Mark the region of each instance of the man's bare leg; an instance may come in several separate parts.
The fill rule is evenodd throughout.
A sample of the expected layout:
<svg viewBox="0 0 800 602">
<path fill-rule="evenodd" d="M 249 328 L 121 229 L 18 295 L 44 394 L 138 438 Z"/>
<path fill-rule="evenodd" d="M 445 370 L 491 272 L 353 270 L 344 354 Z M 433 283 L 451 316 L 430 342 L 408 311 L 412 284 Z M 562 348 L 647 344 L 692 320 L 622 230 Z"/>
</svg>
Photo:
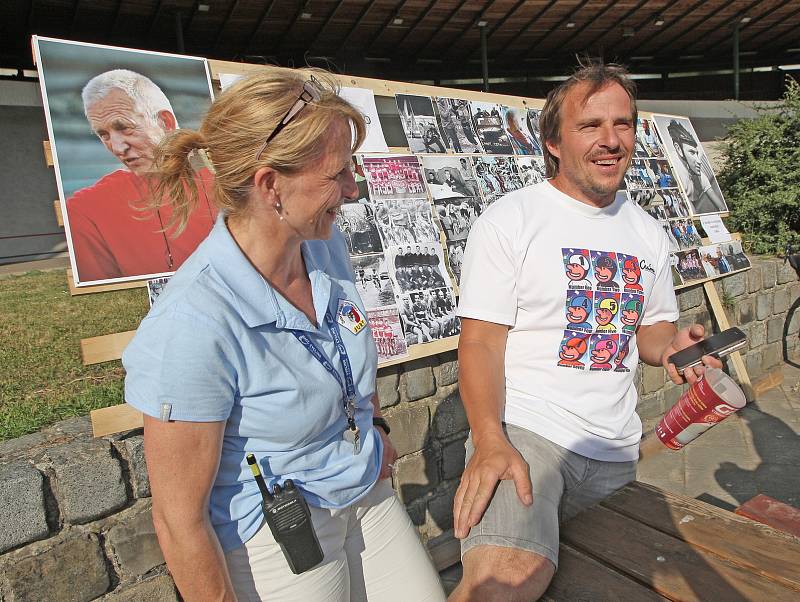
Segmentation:
<svg viewBox="0 0 800 602">
<path fill-rule="evenodd" d="M 481 545 L 470 549 L 462 558 L 463 576 L 461 582 L 448 598 L 448 602 L 528 602 L 539 599 L 547 588 L 555 572 L 555 568 L 552 562 L 544 557 L 529 551 L 512 548 L 486 545 Z"/>
</svg>

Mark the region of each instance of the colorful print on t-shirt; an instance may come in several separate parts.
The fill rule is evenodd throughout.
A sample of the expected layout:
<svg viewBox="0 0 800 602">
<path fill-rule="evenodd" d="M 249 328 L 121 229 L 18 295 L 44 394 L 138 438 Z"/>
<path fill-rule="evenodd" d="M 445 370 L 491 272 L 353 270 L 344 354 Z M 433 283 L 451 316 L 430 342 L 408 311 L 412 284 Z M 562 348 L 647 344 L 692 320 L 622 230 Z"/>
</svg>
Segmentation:
<svg viewBox="0 0 800 602">
<path fill-rule="evenodd" d="M 595 371 L 604 371 L 613 370 L 612 361 L 617 354 L 619 343 L 619 335 L 615 334 L 593 334 L 590 340 L 590 360 L 591 358 L 590 370 Z"/>
<path fill-rule="evenodd" d="M 620 286 L 618 280 L 618 269 L 616 256 L 615 252 L 598 251 L 592 250 L 591 256 L 595 282 L 595 289 L 599 291 L 620 291 Z"/>
<path fill-rule="evenodd" d="M 560 346 L 558 366 L 585 369 L 585 364 L 581 359 L 586 355 L 588 348 L 589 334 L 571 330 L 565 330 Z"/>
<path fill-rule="evenodd" d="M 619 342 L 617 354 L 614 360 L 614 372 L 629 372 L 630 368 L 622 364 L 629 354 L 629 345 L 632 337 L 620 333 L 619 338 Z"/>
<path fill-rule="evenodd" d="M 646 299 L 641 281 L 644 263 L 636 256 L 617 251 L 584 249 L 570 247 L 561 249 L 566 281 L 564 312 L 565 323 L 563 335 L 558 351 L 557 366 L 596 371 L 630 372 L 631 368 L 624 363 L 630 352 L 629 347 L 643 316 Z"/>
<path fill-rule="evenodd" d="M 591 322 L 593 313 L 593 292 L 580 290 L 568 290 L 565 312 L 566 318 L 568 323 L 567 327 L 573 330 L 578 330 L 591 333 L 594 330 Z"/>
<path fill-rule="evenodd" d="M 622 333 L 633 335 L 642 317 L 643 309 L 643 296 L 639 294 L 623 293 L 621 297 L 620 317 L 620 321 L 622 325 Z"/>
<path fill-rule="evenodd" d="M 634 293 L 642 293 L 643 289 L 640 283 L 641 279 L 641 270 L 638 259 L 636 257 L 619 253 L 617 256 L 620 273 L 624 291 Z"/>
<path fill-rule="evenodd" d="M 569 280 L 568 288 L 575 290 L 591 290 L 593 287 L 590 280 L 591 270 L 590 254 L 588 249 L 578 249 L 566 248 L 562 250 L 563 261 L 565 268 L 565 272 Z"/>
</svg>

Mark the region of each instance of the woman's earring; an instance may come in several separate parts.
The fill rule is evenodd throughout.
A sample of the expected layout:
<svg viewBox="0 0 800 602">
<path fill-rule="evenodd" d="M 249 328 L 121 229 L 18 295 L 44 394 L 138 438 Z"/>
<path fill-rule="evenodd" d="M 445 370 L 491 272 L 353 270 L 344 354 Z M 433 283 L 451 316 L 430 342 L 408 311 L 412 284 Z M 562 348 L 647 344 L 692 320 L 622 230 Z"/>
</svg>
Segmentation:
<svg viewBox="0 0 800 602">
<path fill-rule="evenodd" d="M 279 221 L 283 221 L 284 219 L 280 211 L 282 207 L 282 206 L 279 200 L 273 206 L 275 211 L 279 218 Z"/>
</svg>

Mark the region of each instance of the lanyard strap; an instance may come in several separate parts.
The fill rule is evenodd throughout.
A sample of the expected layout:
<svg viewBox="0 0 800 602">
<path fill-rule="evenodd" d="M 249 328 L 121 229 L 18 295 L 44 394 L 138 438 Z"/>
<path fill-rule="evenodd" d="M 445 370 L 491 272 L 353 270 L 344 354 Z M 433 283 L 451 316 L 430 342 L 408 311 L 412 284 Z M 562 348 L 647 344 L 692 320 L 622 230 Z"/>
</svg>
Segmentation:
<svg viewBox="0 0 800 602">
<path fill-rule="evenodd" d="M 341 359 L 344 375 L 344 379 L 332 363 L 304 331 L 288 329 L 311 354 L 335 379 L 340 386 L 342 391 L 344 409 L 348 424 L 351 429 L 355 429 L 355 403 L 356 395 L 351 365 L 347 351 L 342 339 L 338 324 L 331 316 L 330 311 L 326 311 L 325 320 Z"/>
</svg>

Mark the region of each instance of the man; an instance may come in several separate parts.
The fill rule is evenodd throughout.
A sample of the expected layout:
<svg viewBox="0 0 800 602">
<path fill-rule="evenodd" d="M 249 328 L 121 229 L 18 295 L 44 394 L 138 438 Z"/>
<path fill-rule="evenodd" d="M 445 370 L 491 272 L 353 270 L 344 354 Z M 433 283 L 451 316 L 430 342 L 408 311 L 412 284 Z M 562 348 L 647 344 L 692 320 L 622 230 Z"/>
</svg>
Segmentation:
<svg viewBox="0 0 800 602">
<path fill-rule="evenodd" d="M 677 154 L 686 171 L 685 175 L 681 178 L 687 198 L 698 214 L 726 211 L 726 206 L 716 184 L 703 169 L 703 154 L 698 142 L 682 124 L 673 118 L 667 128 Z"/>
<path fill-rule="evenodd" d="M 196 182 L 200 191 L 200 203 L 183 229 L 170 227 L 171 211 L 166 207 L 154 211 L 149 208 L 149 184 L 145 177 L 153 167 L 154 152 L 157 145 L 166 134 L 177 129 L 178 124 L 169 101 L 162 91 L 148 78 L 132 71 L 117 69 L 97 75 L 87 83 L 82 92 L 85 115 L 93 132 L 109 152 L 119 160 L 123 167 L 103 177 L 91 186 L 77 191 L 66 203 L 69 229 L 79 282 L 148 275 L 175 271 L 207 235 L 215 219 L 216 211 L 207 195 L 213 185 L 208 170 L 201 170 Z"/>
<path fill-rule="evenodd" d="M 663 365 L 675 383 L 684 381 L 667 358 L 703 337 L 700 324 L 678 331 L 673 323 L 679 316 L 671 279 L 668 243 L 659 224 L 634 203 L 616 194 L 633 153 L 637 113 L 634 85 L 622 68 L 612 65 L 591 65 L 582 68 L 549 95 L 539 123 L 550 180 L 506 195 L 485 211 L 470 231 L 462 274 L 458 314 L 463 319 L 459 346 L 460 392 L 471 428 L 466 467 L 454 501 L 454 531 L 462 541 L 463 578 L 450 601 L 507 600 L 535 600 L 545 591 L 557 567 L 559 520 L 566 520 L 634 479 L 642 424 L 635 412 L 637 397 L 632 371 L 609 369 L 620 346 L 604 344 L 603 369 L 592 371 L 584 359 L 587 340 L 616 340 L 620 335 L 578 334 L 571 330 L 563 310 L 571 288 L 564 261 L 576 254 L 588 257 L 595 253 L 636 258 L 642 270 L 643 318 L 635 336 L 631 336 L 626 353 L 634 367 L 638 358 L 652 365 Z M 685 377 L 693 383 L 703 370 L 688 370 Z M 720 366 L 720 361 L 705 357 L 708 364 Z"/>
</svg>

